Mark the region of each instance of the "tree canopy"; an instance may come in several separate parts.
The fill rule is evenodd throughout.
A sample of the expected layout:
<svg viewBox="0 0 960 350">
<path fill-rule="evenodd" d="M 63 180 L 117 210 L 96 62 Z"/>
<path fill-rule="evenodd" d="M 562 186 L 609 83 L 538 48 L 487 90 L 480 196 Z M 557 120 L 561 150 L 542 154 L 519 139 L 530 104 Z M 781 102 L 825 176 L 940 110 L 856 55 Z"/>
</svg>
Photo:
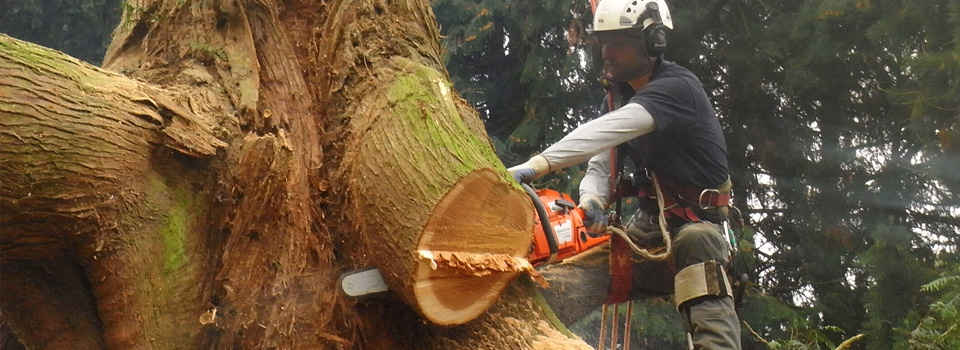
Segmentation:
<svg viewBox="0 0 960 350">
<path fill-rule="evenodd" d="M 701 79 L 713 99 L 726 133 L 737 204 L 744 212 L 752 229 L 741 238 L 754 283 L 744 318 L 762 338 L 777 339 L 792 336 L 783 324 L 793 325 L 794 335 L 810 344 L 836 344 L 863 331 L 870 335 L 867 348 L 905 347 L 912 331 L 935 298 L 920 287 L 942 273 L 951 274 L 960 226 L 960 149 L 957 142 L 960 131 L 960 47 L 960 0 L 918 2 L 863 0 L 791 1 L 669 1 L 675 27 L 668 35 L 666 58 L 689 68 Z M 511 1 L 435 1 L 456 85 L 481 112 L 508 165 L 516 164 L 560 138 L 564 132 L 597 114 L 593 107 L 603 94 L 596 82 L 599 67 L 582 32 L 591 18 L 588 1 L 556 4 L 530 14 Z M 573 171 L 548 178 L 543 185 L 573 190 L 580 175 Z M 824 335 L 801 336 L 800 328 Z M 785 309 L 762 301 L 777 300 Z"/>
<path fill-rule="evenodd" d="M 78 58 L 94 64 L 100 64 L 110 38 L 110 34 L 120 21 L 122 0 L 14 0 L 5 2 L 0 9 L 0 18 L 5 19 L 0 26 L 0 31 L 20 39 L 60 50 Z"/>
</svg>

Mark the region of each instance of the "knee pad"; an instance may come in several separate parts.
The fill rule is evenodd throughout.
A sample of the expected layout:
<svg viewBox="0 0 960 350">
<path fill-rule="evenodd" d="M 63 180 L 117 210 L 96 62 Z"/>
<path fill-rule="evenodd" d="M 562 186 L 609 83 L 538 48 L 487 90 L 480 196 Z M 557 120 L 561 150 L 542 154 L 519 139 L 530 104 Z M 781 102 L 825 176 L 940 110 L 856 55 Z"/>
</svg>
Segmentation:
<svg viewBox="0 0 960 350">
<path fill-rule="evenodd" d="M 725 297 L 732 296 L 732 289 L 723 267 L 721 263 L 716 261 L 708 261 L 688 266 L 677 273 L 674 279 L 675 287 L 675 301 L 678 309 L 682 309 L 686 303 L 699 298 L 709 296 Z"/>
</svg>

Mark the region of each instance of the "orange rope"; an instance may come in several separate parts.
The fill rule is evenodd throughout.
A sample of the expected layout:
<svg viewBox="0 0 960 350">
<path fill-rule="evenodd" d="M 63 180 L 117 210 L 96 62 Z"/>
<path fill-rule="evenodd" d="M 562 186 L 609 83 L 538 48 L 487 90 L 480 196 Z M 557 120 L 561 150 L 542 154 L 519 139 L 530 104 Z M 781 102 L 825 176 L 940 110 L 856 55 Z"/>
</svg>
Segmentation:
<svg viewBox="0 0 960 350">
<path fill-rule="evenodd" d="M 598 338 L 599 343 L 596 350 L 603 350 L 605 349 L 606 323 L 607 316 L 608 312 L 608 304 L 602 304 L 601 324 L 600 333 Z"/>
<path fill-rule="evenodd" d="M 628 301 L 627 304 L 626 317 L 624 323 L 623 350 L 629 350 L 630 348 L 631 324 L 633 301 Z"/>
<path fill-rule="evenodd" d="M 611 349 L 617 349 L 618 339 L 617 340 L 618 332 L 618 328 L 619 322 L 618 324 L 619 312 L 619 304 L 614 304 L 613 307 L 612 323 L 611 338 Z"/>
</svg>

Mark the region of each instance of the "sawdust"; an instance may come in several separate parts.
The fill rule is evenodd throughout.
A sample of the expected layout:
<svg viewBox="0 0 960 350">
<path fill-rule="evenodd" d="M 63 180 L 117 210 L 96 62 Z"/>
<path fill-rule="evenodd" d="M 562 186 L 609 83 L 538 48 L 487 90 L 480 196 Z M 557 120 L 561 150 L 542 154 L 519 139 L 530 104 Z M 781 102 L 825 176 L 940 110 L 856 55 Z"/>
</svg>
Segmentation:
<svg viewBox="0 0 960 350">
<path fill-rule="evenodd" d="M 542 288 L 548 288 L 549 284 L 533 267 L 529 261 L 523 258 L 507 254 L 454 252 L 442 252 L 420 251 L 421 258 L 430 260 L 432 269 L 448 268 L 473 276 L 487 276 L 495 273 L 526 272 Z"/>
<path fill-rule="evenodd" d="M 593 350 L 583 340 L 575 336 L 572 338 L 558 331 L 548 323 L 542 320 L 538 321 L 535 325 L 530 325 L 528 321 L 512 317 L 504 317 L 500 322 L 509 329 L 513 329 L 516 333 L 512 335 L 524 339 L 533 339 L 529 345 L 529 349 L 536 350 Z"/>
<path fill-rule="evenodd" d="M 433 256 L 432 260 L 439 266 L 453 268 L 469 272 L 477 276 L 483 276 L 500 272 L 517 272 L 531 270 L 533 266 L 525 259 L 506 254 L 484 253 L 437 252 L 433 252 Z"/>
<path fill-rule="evenodd" d="M 588 345 L 581 339 L 575 336 L 571 338 L 560 332 L 546 322 L 541 320 L 537 323 L 537 328 L 542 334 L 535 339 L 532 345 L 532 349 L 537 350 L 592 350 L 593 348 Z"/>
</svg>

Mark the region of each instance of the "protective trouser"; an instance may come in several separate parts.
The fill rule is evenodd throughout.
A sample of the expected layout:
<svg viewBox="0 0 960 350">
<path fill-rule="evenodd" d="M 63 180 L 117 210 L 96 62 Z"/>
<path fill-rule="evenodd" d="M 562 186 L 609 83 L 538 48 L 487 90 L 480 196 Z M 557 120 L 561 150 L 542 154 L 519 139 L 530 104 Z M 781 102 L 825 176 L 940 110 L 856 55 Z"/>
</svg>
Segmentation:
<svg viewBox="0 0 960 350">
<path fill-rule="evenodd" d="M 679 310 L 691 335 L 693 349 L 740 349 L 740 325 L 730 290 L 730 285 L 721 267 L 726 264 L 729 257 L 729 250 L 718 225 L 706 222 L 688 223 L 681 227 L 674 241 L 673 260 L 678 273 L 675 277 L 675 291 Z"/>
</svg>

